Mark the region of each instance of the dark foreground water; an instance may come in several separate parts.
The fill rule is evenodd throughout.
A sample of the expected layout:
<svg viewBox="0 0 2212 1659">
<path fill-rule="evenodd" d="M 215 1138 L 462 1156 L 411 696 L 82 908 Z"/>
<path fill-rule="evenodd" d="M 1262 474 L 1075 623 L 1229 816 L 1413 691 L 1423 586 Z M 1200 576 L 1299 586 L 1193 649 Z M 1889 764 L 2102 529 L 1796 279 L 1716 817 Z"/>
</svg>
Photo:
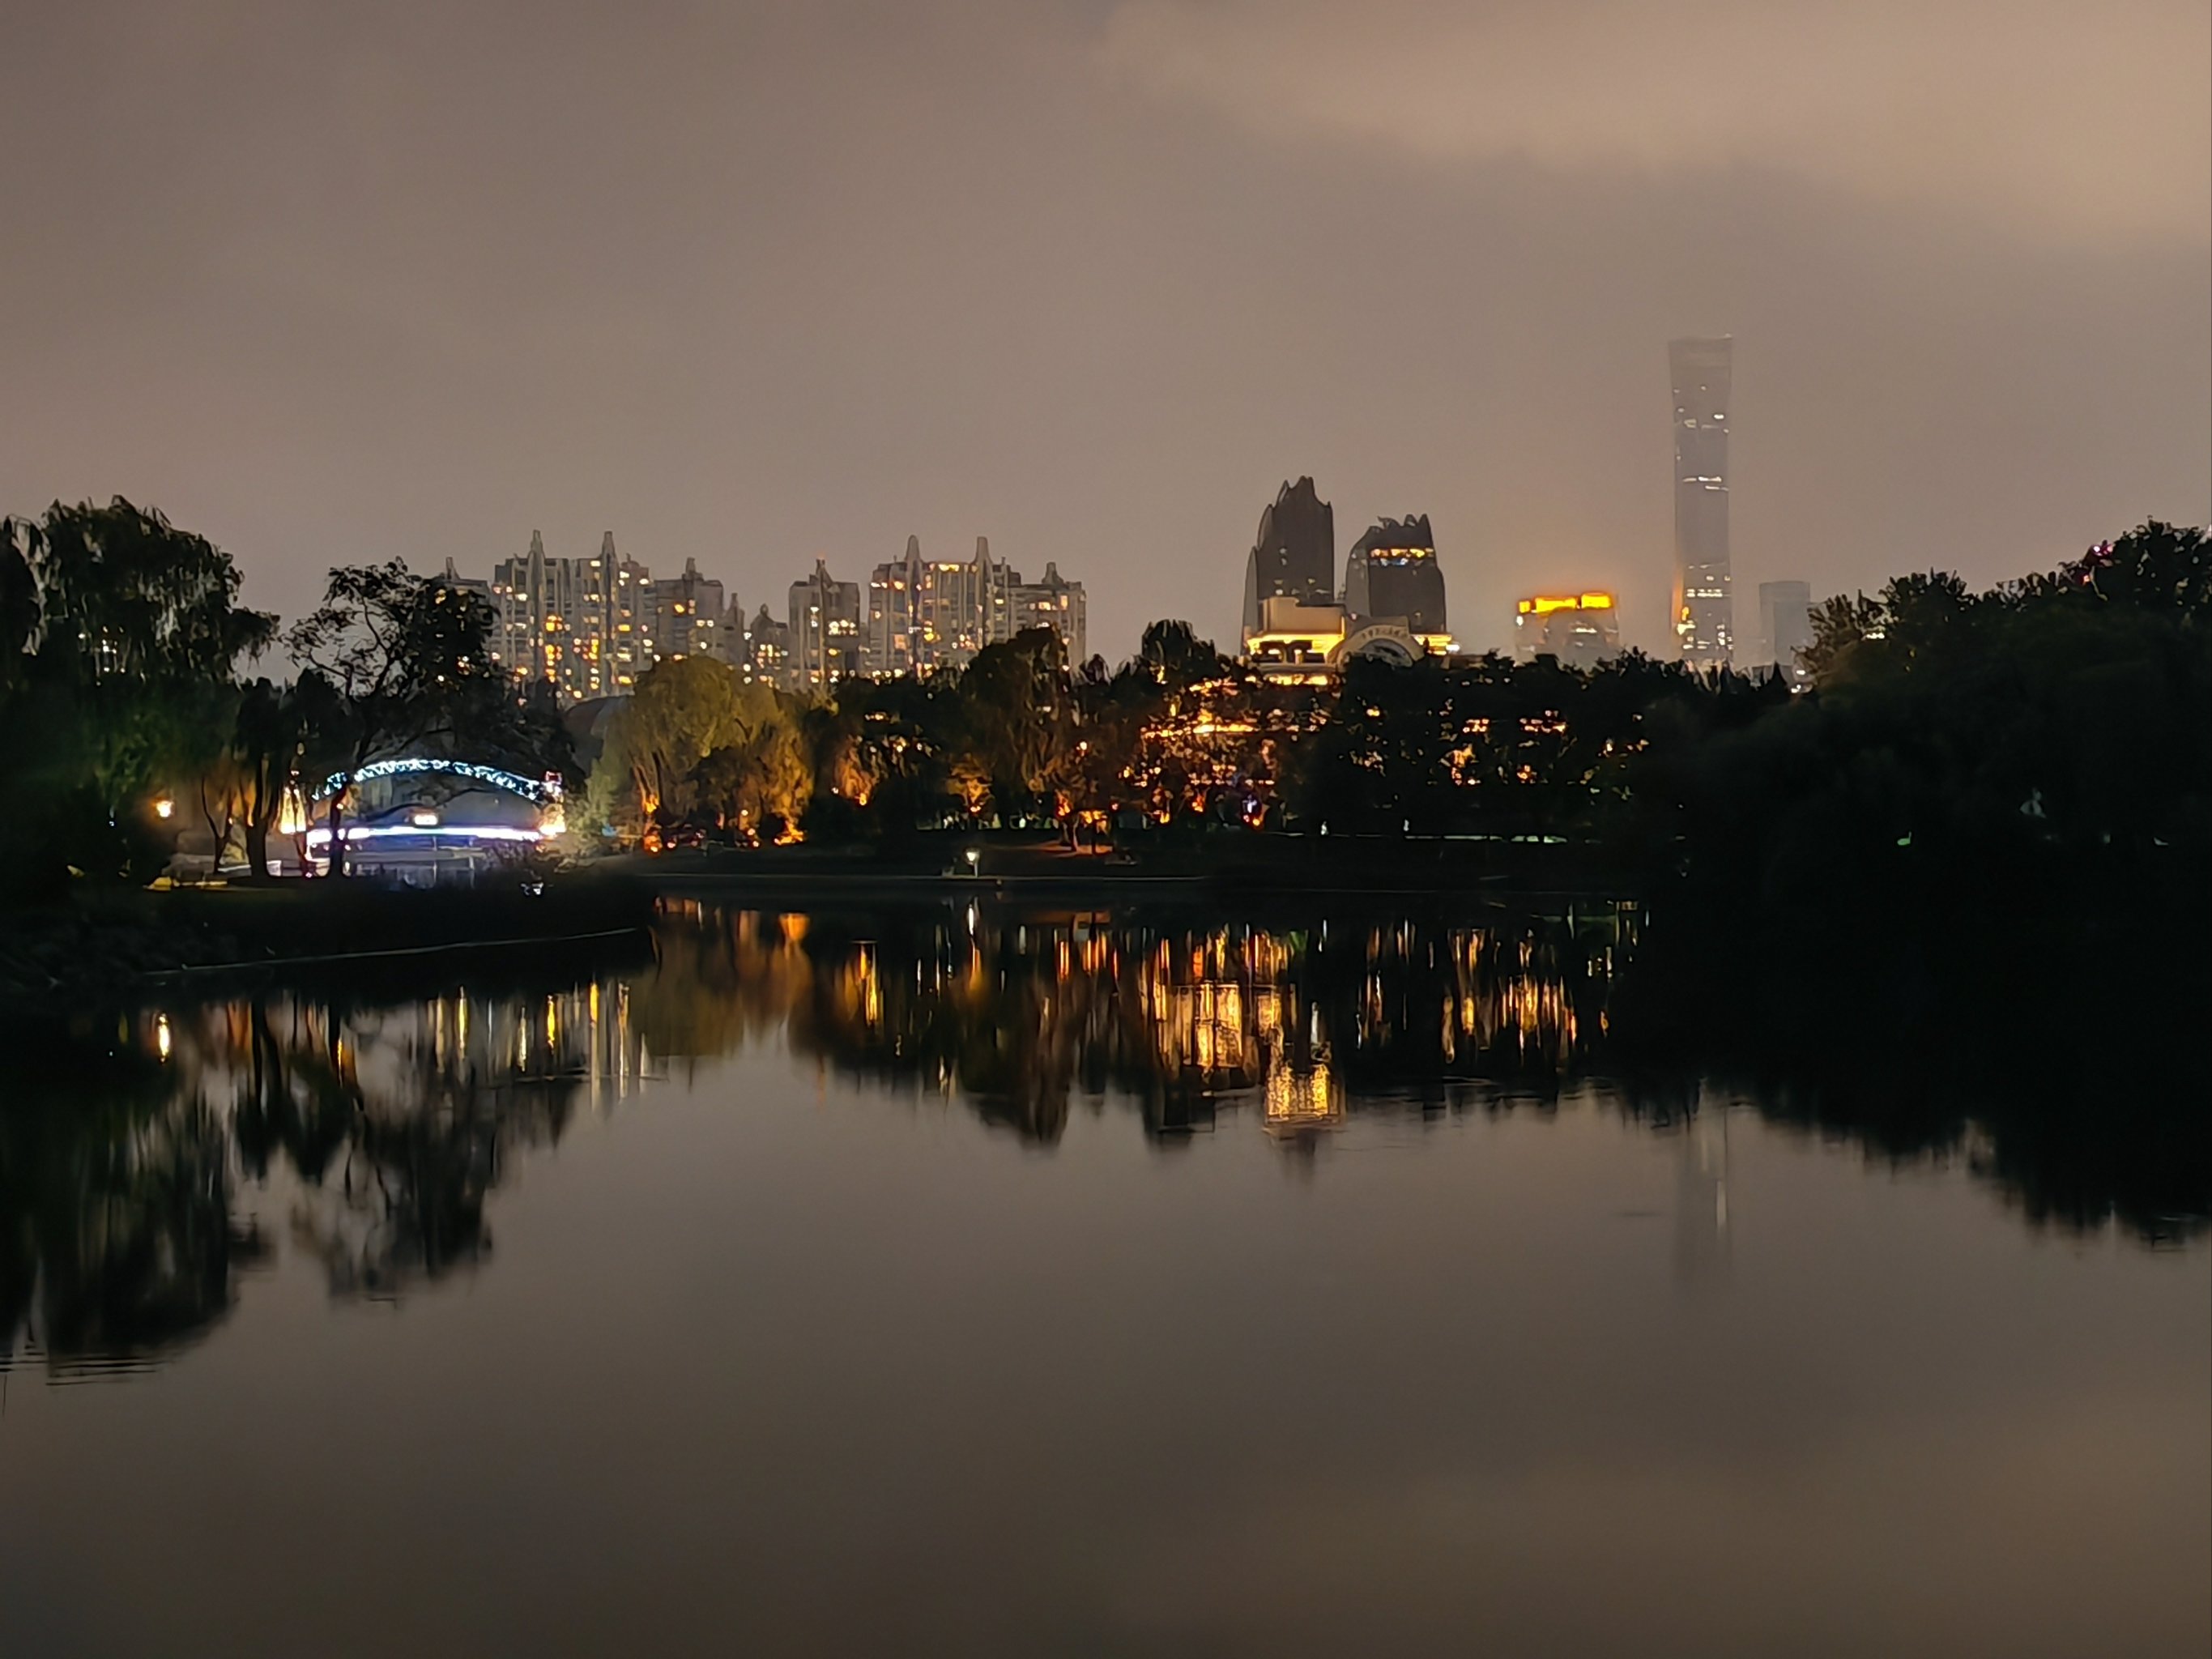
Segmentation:
<svg viewBox="0 0 2212 1659">
<path fill-rule="evenodd" d="M 2199 1214 L 2160 1210 L 2160 1177 L 2054 1125 L 1802 1084 L 1641 1072 L 1607 1047 L 1616 977 L 1634 931 L 1610 917 L 1540 924 L 1371 919 L 1281 927 L 962 914 L 834 920 L 684 910 L 669 919 L 656 964 L 397 1000 L 274 994 L 77 1024 L 0 1055 L 0 1653 L 12 1655 L 992 1654 L 2194 1655 L 2212 1645 L 2212 1260 Z"/>
</svg>

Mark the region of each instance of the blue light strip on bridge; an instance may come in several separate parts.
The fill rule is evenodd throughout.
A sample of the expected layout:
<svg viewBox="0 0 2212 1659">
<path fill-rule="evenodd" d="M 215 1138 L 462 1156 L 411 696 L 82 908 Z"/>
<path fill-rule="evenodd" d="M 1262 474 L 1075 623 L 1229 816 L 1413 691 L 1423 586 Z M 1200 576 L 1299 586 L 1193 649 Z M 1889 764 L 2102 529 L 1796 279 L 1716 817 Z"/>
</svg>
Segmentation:
<svg viewBox="0 0 2212 1659">
<path fill-rule="evenodd" d="M 557 789 L 501 769 L 464 762 L 434 758 L 382 760 L 364 766 L 352 775 L 355 784 L 384 777 L 438 774 L 459 776 L 501 788 L 543 805 L 561 799 Z M 347 783 L 346 775 L 341 772 L 328 777 L 315 798 L 326 800 Z"/>
</svg>

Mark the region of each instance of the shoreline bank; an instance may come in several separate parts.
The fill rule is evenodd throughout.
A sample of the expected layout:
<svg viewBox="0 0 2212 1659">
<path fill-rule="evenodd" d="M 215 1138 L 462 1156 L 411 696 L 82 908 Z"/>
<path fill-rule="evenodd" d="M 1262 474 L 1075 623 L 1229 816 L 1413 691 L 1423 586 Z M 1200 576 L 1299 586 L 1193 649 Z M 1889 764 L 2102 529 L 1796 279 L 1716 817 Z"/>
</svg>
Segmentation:
<svg viewBox="0 0 2212 1659">
<path fill-rule="evenodd" d="M 644 945 L 654 915 L 655 895 L 648 884 L 617 875 L 584 872 L 537 884 L 414 890 L 353 880 L 285 880 L 238 886 L 84 893 L 67 903 L 0 918 L 0 1005 L 20 1015 L 70 1012 L 178 986 L 208 987 L 270 976 L 371 976 L 407 962 L 426 966 L 447 959 L 586 955 L 617 948 L 625 939 Z"/>
</svg>

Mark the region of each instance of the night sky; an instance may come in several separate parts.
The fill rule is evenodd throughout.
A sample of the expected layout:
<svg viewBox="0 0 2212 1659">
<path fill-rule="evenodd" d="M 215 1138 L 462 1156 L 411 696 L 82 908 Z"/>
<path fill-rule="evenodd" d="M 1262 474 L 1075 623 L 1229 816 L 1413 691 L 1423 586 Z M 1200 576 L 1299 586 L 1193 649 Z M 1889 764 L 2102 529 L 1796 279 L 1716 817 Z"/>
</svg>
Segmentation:
<svg viewBox="0 0 2212 1659">
<path fill-rule="evenodd" d="M 1461 640 L 1502 644 L 1512 596 L 1536 587 L 1618 586 L 1632 643 L 1659 644 L 1671 558 L 1667 338 L 1690 332 L 1736 337 L 1733 500 L 1740 628 L 1759 580 L 1803 576 L 1820 593 L 1934 564 L 1986 581 L 2062 559 L 2147 517 L 2212 517 L 2212 34 L 2203 0 L 1439 3 L 1437 0 L 1023 0 L 740 5 L 4 0 L 0 6 L 0 511 L 122 493 L 226 545 L 258 604 L 296 613 L 330 564 L 390 556 L 482 573 L 542 530 L 553 553 L 592 552 L 602 531 L 660 572 L 693 557 L 753 607 L 821 557 L 853 579 L 919 534 L 931 555 L 967 556 L 977 534 L 1033 577 L 1049 558 L 1090 586 L 1093 646 L 1118 657 L 1159 614 L 1231 635 L 1256 519 L 1282 479 L 1311 472 L 1335 507 L 1340 551 L 1377 514 L 1431 514 Z"/>
</svg>

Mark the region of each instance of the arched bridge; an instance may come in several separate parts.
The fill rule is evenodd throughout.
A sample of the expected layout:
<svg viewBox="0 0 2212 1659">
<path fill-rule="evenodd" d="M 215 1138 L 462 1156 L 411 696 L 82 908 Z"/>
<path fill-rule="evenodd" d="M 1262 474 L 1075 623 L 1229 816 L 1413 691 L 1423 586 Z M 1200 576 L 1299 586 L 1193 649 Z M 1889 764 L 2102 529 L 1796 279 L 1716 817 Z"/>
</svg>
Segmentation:
<svg viewBox="0 0 2212 1659">
<path fill-rule="evenodd" d="M 559 786 L 549 781 L 534 781 L 499 768 L 451 759 L 425 757 L 383 760 L 366 764 L 350 775 L 353 785 L 381 779 L 443 774 L 494 787 L 544 806 L 562 799 Z M 317 792 L 316 799 L 326 799 L 349 783 L 347 775 L 339 772 L 327 778 Z"/>
</svg>

